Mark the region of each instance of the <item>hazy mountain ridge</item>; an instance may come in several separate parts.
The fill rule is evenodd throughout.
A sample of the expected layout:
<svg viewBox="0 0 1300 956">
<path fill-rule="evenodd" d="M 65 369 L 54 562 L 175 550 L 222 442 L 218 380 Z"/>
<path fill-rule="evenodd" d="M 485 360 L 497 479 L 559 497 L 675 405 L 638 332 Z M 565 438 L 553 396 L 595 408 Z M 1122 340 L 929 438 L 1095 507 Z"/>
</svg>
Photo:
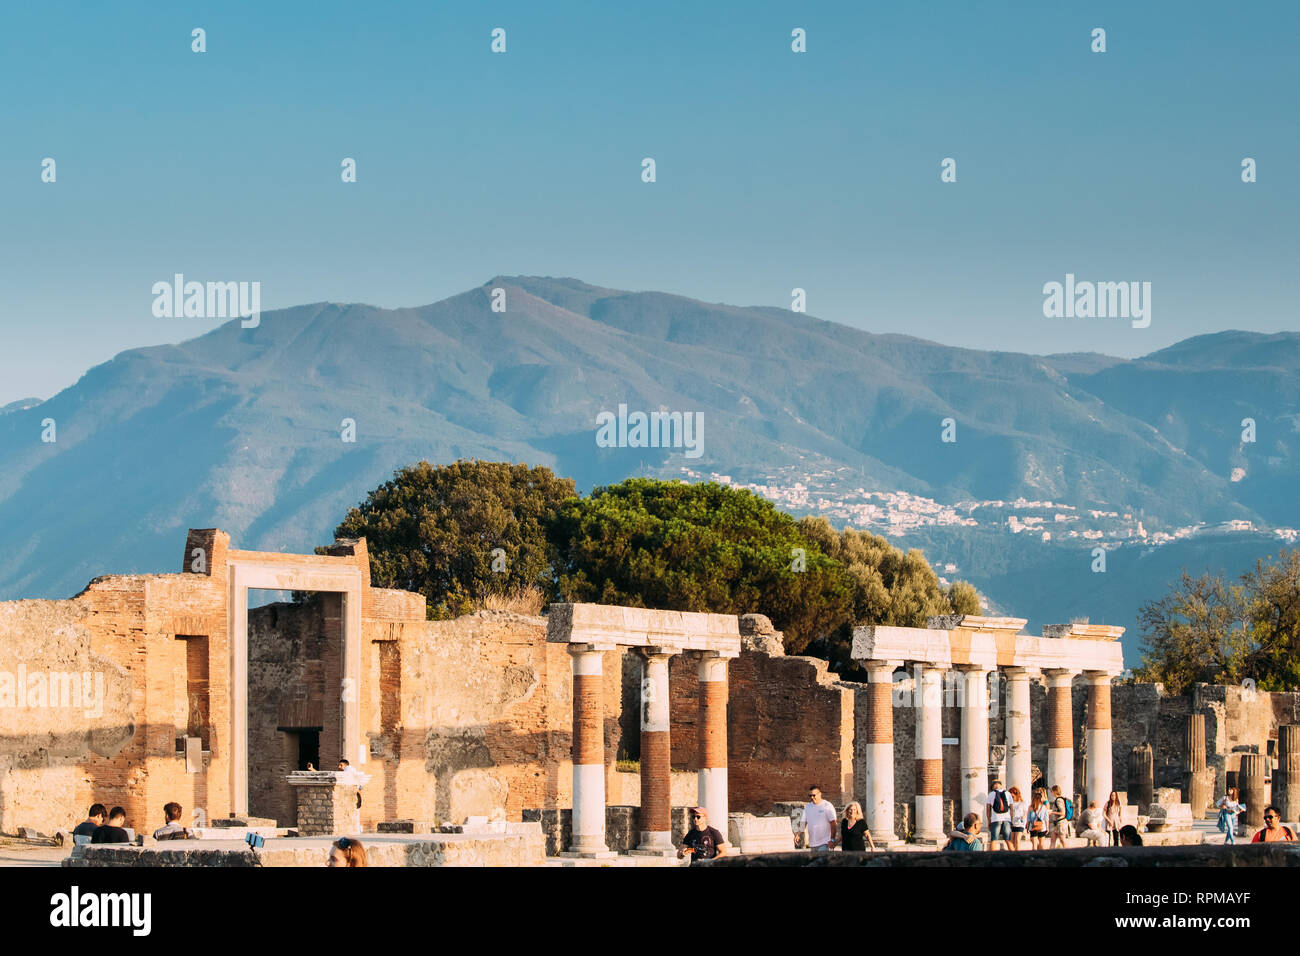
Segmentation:
<svg viewBox="0 0 1300 956">
<path fill-rule="evenodd" d="M 1264 525 L 1300 525 L 1295 448 L 1300 420 L 1300 335 L 1229 332 L 1193 338 L 1132 361 L 1088 353 L 1046 356 L 952 348 L 904 335 L 871 333 L 777 308 L 713 305 L 664 293 L 609 290 L 570 279 L 501 277 L 432 305 L 390 310 L 320 302 L 264 314 L 258 329 L 243 329 L 237 319 L 179 345 L 128 350 L 37 407 L 0 409 L 0 523 L 8 546 L 0 556 L 0 598 L 68 596 L 99 572 L 171 570 L 187 526 L 223 526 L 242 547 L 297 550 L 325 541 L 346 510 L 399 466 L 425 457 L 438 463 L 470 456 L 544 463 L 588 488 L 639 472 L 676 476 L 683 464 L 755 481 L 794 469 L 843 468 L 865 487 L 906 491 L 946 501 L 1027 498 L 1138 512 L 1151 528 L 1238 518 Z M 619 406 L 703 413 L 703 457 L 688 461 L 679 450 L 596 447 L 595 417 Z M 1256 420 L 1257 443 L 1242 444 L 1242 418 Z M 490 291 L 506 288 L 507 312 L 492 312 Z M 41 420 L 57 421 L 57 442 L 41 442 Z M 944 418 L 956 420 L 956 443 L 940 441 Z M 345 418 L 356 421 L 356 443 L 340 440 Z"/>
</svg>

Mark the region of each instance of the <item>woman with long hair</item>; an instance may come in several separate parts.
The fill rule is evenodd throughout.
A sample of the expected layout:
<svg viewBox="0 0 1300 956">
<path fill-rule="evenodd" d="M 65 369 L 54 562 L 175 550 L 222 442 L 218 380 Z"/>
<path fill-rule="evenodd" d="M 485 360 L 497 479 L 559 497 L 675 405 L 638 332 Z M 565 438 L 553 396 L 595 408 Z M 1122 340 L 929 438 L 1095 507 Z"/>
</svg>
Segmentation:
<svg viewBox="0 0 1300 956">
<path fill-rule="evenodd" d="M 866 825 L 859 802 L 854 801 L 849 803 L 845 808 L 844 815 L 841 826 L 841 850 L 846 851 L 865 851 L 869 845 L 872 852 L 876 849 L 869 830 Z"/>
<path fill-rule="evenodd" d="M 1041 850 L 1045 848 L 1043 844 L 1045 839 L 1049 836 L 1049 820 L 1050 812 L 1045 799 L 1045 792 L 1041 787 L 1033 791 L 1032 799 L 1027 814 L 1027 820 L 1029 827 L 1028 834 L 1031 841 L 1031 848 L 1035 850 Z"/>
<path fill-rule="evenodd" d="M 331 847 L 327 867 L 368 867 L 366 853 L 364 847 L 360 841 L 344 837 L 334 842 Z"/>
<path fill-rule="evenodd" d="M 1028 805 L 1024 799 L 1018 787 L 1013 785 L 1009 789 L 1011 800 L 1011 814 L 1010 837 L 1009 845 L 1011 850 L 1019 850 L 1019 844 L 1021 836 L 1026 830 L 1027 823 Z"/>
<path fill-rule="evenodd" d="M 1104 809 L 1104 814 L 1107 832 L 1109 836 L 1111 846 L 1120 846 L 1119 831 L 1122 826 L 1122 806 L 1117 791 L 1111 791 Z"/>
<path fill-rule="evenodd" d="M 1238 822 L 1238 815 L 1243 808 L 1239 802 L 1238 791 L 1237 787 L 1229 787 L 1225 795 L 1218 803 L 1219 811 L 1217 825 L 1219 830 L 1225 834 L 1224 845 L 1235 845 L 1235 834 Z"/>
</svg>

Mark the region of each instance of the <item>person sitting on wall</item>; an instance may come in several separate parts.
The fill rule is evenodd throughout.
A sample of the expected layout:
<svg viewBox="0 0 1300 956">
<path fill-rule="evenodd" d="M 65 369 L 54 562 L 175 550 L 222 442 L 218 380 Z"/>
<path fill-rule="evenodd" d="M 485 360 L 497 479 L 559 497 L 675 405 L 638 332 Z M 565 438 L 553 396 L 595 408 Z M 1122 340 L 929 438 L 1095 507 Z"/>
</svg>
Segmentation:
<svg viewBox="0 0 1300 956">
<path fill-rule="evenodd" d="M 1143 846 L 1143 841 L 1136 828 L 1132 825 L 1125 825 L 1119 830 L 1120 846 Z"/>
<path fill-rule="evenodd" d="M 344 837 L 332 843 L 327 867 L 368 867 L 366 854 L 363 844 L 358 840 Z"/>
<path fill-rule="evenodd" d="M 707 810 L 700 805 L 688 811 L 691 827 L 685 835 L 677 853 L 679 859 L 689 856 L 692 867 L 698 861 L 725 856 L 728 846 L 726 839 L 720 831 L 708 825 Z"/>
<path fill-rule="evenodd" d="M 183 809 L 179 803 L 169 802 L 164 807 L 165 825 L 154 831 L 153 838 L 160 841 L 166 840 L 186 839 L 190 836 L 189 832 L 180 822 Z"/>
<path fill-rule="evenodd" d="M 350 768 L 350 762 L 346 759 L 340 759 L 338 763 L 337 770 L 340 772 L 347 772 Z M 359 789 L 356 798 L 356 807 L 359 811 L 362 805 L 362 801 Z"/>
<path fill-rule="evenodd" d="M 130 842 L 129 836 L 124 826 L 126 821 L 125 810 L 119 806 L 114 806 L 108 815 L 108 822 L 96 829 L 91 839 L 91 844 L 126 844 Z"/>
<path fill-rule="evenodd" d="M 72 832 L 74 838 L 81 836 L 89 840 L 97 829 L 104 824 L 108 812 L 102 803 L 95 803 L 90 807 L 87 819 L 76 826 Z"/>
<path fill-rule="evenodd" d="M 983 843 L 979 836 L 981 828 L 981 819 L 977 813 L 972 812 L 967 814 L 962 823 L 950 836 L 948 843 L 942 849 L 946 851 L 973 852 L 984 850 Z"/>
<path fill-rule="evenodd" d="M 1265 826 L 1255 833 L 1252 839 L 1251 843 L 1270 842 L 1295 842 L 1295 836 L 1290 827 L 1281 823 L 1281 817 L 1279 808 L 1273 805 L 1267 805 L 1264 810 L 1264 816 Z"/>
</svg>

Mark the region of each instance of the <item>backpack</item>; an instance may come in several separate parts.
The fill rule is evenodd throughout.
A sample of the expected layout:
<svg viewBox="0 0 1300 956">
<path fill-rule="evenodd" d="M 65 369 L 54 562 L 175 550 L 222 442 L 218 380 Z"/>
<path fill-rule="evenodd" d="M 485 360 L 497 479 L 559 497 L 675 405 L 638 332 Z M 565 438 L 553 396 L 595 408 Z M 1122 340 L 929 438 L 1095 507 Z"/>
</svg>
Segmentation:
<svg viewBox="0 0 1300 956">
<path fill-rule="evenodd" d="M 992 805 L 993 812 L 1000 814 L 1007 813 L 1010 809 L 1010 805 L 1007 792 L 1004 790 L 996 790 L 994 794 Z"/>
<path fill-rule="evenodd" d="M 1070 821 L 1074 819 L 1074 805 L 1071 799 L 1067 798 L 1063 798 L 1065 805 L 1065 820 Z"/>
</svg>

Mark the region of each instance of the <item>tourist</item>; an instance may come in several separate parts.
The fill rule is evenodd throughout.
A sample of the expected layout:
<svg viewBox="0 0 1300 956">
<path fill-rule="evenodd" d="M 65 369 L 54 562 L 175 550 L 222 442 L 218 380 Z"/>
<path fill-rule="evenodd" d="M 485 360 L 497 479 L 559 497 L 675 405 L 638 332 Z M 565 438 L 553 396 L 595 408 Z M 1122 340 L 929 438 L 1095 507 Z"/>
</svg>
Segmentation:
<svg viewBox="0 0 1300 956">
<path fill-rule="evenodd" d="M 1008 790 L 1012 799 L 1011 813 L 1010 849 L 1017 852 L 1020 848 L 1021 835 L 1025 833 L 1027 825 L 1028 804 L 1023 798 L 1018 787 L 1013 786 Z"/>
<path fill-rule="evenodd" d="M 1066 840 L 1071 834 L 1071 803 L 1062 793 L 1059 785 L 1052 785 L 1051 790 L 1053 797 L 1049 814 L 1050 848 L 1056 848 L 1058 842 L 1063 849 L 1067 846 Z"/>
<path fill-rule="evenodd" d="M 837 821 L 834 807 L 827 801 L 823 800 L 820 788 L 815 785 L 809 787 L 809 802 L 804 807 L 800 826 L 804 841 L 804 846 L 810 848 L 812 852 L 825 852 L 833 848 L 835 843 Z"/>
<path fill-rule="evenodd" d="M 350 768 L 349 760 L 340 758 L 336 769 L 340 772 L 347 772 Z M 359 787 L 356 796 L 356 807 L 359 811 L 362 805 L 362 800 Z"/>
<path fill-rule="evenodd" d="M 1218 829 L 1225 834 L 1224 845 L 1235 845 L 1235 835 L 1238 824 L 1238 816 L 1244 807 L 1239 801 L 1237 787 L 1229 787 L 1225 795 L 1218 803 L 1219 812 L 1217 823 Z"/>
<path fill-rule="evenodd" d="M 1143 841 L 1136 828 L 1132 825 L 1123 825 L 1120 830 L 1120 842 L 1121 846 L 1143 846 Z"/>
<path fill-rule="evenodd" d="M 131 841 L 125 828 L 126 816 L 125 810 L 119 806 L 114 806 L 108 815 L 108 822 L 96 829 L 91 839 L 91 844 L 107 844 L 120 843 L 125 844 Z"/>
<path fill-rule="evenodd" d="M 101 803 L 95 803 L 90 807 L 87 819 L 76 826 L 72 832 L 74 839 L 78 836 L 83 836 L 89 840 L 97 829 L 104 824 L 107 813 L 105 806 Z"/>
<path fill-rule="evenodd" d="M 942 849 L 946 851 L 973 852 L 983 850 L 983 844 L 979 836 L 981 828 L 981 820 L 977 813 L 972 812 L 967 814 L 962 823 L 950 836 L 948 843 Z"/>
<path fill-rule="evenodd" d="M 726 855 L 728 845 L 722 833 L 708 824 L 707 810 L 700 805 L 687 811 L 692 825 L 685 835 L 677 853 L 679 859 L 689 856 L 691 866 L 701 860 L 713 859 Z"/>
<path fill-rule="evenodd" d="M 990 850 L 999 849 L 998 843 L 1004 850 L 1011 839 L 1011 808 L 1012 798 L 1009 792 L 1003 788 L 1002 781 L 994 779 L 993 788 L 985 798 L 985 813 L 988 819 L 989 846 Z"/>
<path fill-rule="evenodd" d="M 332 843 L 327 867 L 367 867 L 368 863 L 364 847 L 360 841 L 344 837 Z"/>
<path fill-rule="evenodd" d="M 1089 801 L 1088 806 L 1081 815 L 1082 831 L 1080 835 L 1086 840 L 1088 846 L 1100 846 L 1105 838 L 1106 823 L 1104 815 L 1099 807 L 1097 800 Z"/>
<path fill-rule="evenodd" d="M 1119 846 L 1119 832 L 1122 825 L 1122 805 L 1117 791 L 1111 791 L 1104 809 L 1104 813 L 1106 828 L 1109 839 L 1109 846 Z"/>
<path fill-rule="evenodd" d="M 179 803 L 169 802 L 164 807 L 165 825 L 154 831 L 153 838 L 158 841 L 180 839 L 188 839 L 189 833 L 180 822 L 183 808 Z"/>
<path fill-rule="evenodd" d="M 1036 788 L 1033 793 L 1027 817 L 1032 850 L 1044 850 L 1044 840 L 1049 836 L 1050 818 L 1050 812 L 1045 799 L 1045 791 L 1041 788 Z"/>
<path fill-rule="evenodd" d="M 1265 826 L 1255 833 L 1252 839 L 1251 843 L 1270 842 L 1295 842 L 1295 836 L 1290 827 L 1281 823 L 1280 809 L 1272 804 L 1264 808 L 1264 818 Z"/>
<path fill-rule="evenodd" d="M 869 845 L 872 852 L 876 850 L 875 846 L 862 814 L 861 808 L 858 802 L 854 801 L 846 806 L 840 834 L 842 851 L 865 851 Z"/>
</svg>

